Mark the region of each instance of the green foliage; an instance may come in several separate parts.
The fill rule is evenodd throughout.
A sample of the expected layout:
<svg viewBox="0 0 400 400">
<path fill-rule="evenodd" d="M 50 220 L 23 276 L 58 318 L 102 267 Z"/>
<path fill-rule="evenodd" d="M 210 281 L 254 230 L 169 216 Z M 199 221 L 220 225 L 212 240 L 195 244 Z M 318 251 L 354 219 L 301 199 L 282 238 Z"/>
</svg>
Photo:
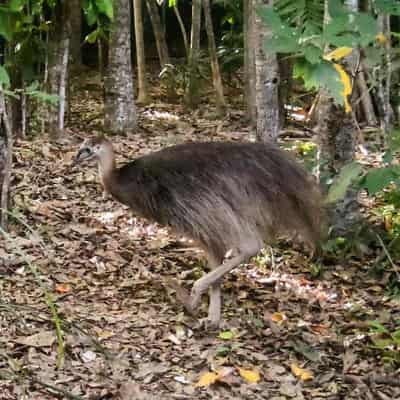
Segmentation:
<svg viewBox="0 0 400 400">
<path fill-rule="evenodd" d="M 222 7 L 224 14 L 221 23 L 222 31 L 217 50 L 217 54 L 222 71 L 228 73 L 236 72 L 243 64 L 244 45 L 243 40 L 243 4 L 242 0 L 233 0 L 229 1 L 223 0 L 217 0 L 213 2 L 213 6 L 218 7 Z"/>
<path fill-rule="evenodd" d="M 108 36 L 108 32 L 110 28 L 110 25 L 114 18 L 113 4 L 113 0 L 84 0 L 82 6 L 85 17 L 87 22 L 89 26 L 95 29 L 86 36 L 85 41 L 91 44 L 96 43 L 100 39 L 106 39 Z"/>
<path fill-rule="evenodd" d="M 380 13 L 394 15 L 400 16 L 400 3 L 392 0 L 374 0 L 374 7 L 377 13 Z"/>
<path fill-rule="evenodd" d="M 327 203 L 335 202 L 344 197 L 351 183 L 353 183 L 362 173 L 362 169 L 361 165 L 356 162 L 351 162 L 353 163 L 348 164 L 343 167 L 333 183 L 330 187 L 326 200 Z"/>
<path fill-rule="evenodd" d="M 0 65 L 0 82 L 1 86 L 8 88 L 10 85 L 10 80 L 9 75 L 7 71 L 4 67 Z"/>
<path fill-rule="evenodd" d="M 166 90 L 169 97 L 172 98 L 185 94 L 188 88 L 189 82 L 189 66 L 186 64 L 176 63 L 178 64 L 169 64 L 165 65 L 159 76 L 160 76 L 161 83 Z M 199 53 L 198 60 L 195 67 L 195 77 L 196 81 L 199 86 L 203 82 L 209 81 L 211 73 L 210 66 L 210 61 L 208 56 L 204 52 L 200 51 Z"/>
<path fill-rule="evenodd" d="M 232 30 L 234 31 L 229 31 L 222 35 L 220 44 L 217 49 L 217 55 L 222 71 L 230 73 L 238 70 L 243 64 L 243 55 L 244 57 L 243 48 L 243 33 Z"/>
<path fill-rule="evenodd" d="M 379 168 L 370 168 L 366 170 L 358 162 L 353 162 L 343 167 L 339 174 L 331 186 L 328 194 L 327 201 L 332 202 L 336 201 L 343 197 L 350 185 L 355 181 L 359 189 L 365 189 L 369 195 L 374 195 L 393 184 L 398 192 L 400 185 L 400 166 L 392 162 L 396 155 L 400 150 L 400 130 L 393 130 L 388 137 L 388 149 L 385 153 L 383 159 L 386 165 Z"/>
<path fill-rule="evenodd" d="M 298 59 L 294 66 L 293 73 L 295 78 L 303 79 L 306 90 L 314 89 L 318 89 L 319 87 L 323 87 L 330 91 L 331 94 L 339 104 L 343 103 L 343 84 L 332 63 L 324 60 L 318 63 L 311 62 L 311 58 Z M 307 55 L 310 56 L 311 52 Z"/>
<path fill-rule="evenodd" d="M 348 89 L 346 85 L 345 72 L 334 66 L 334 60 L 325 60 L 325 52 L 327 48 L 354 47 L 368 48 L 374 41 L 378 32 L 376 18 L 370 14 L 360 12 L 356 13 L 352 12 L 339 0 L 328 0 L 329 20 L 324 26 L 324 1 L 320 0 L 316 1 L 306 0 L 295 2 L 288 0 L 279 0 L 274 3 L 274 7 L 265 7 L 258 10 L 259 15 L 272 31 L 272 36 L 265 44 L 266 50 L 275 53 L 291 54 L 296 60 L 294 66 L 294 77 L 303 79 L 307 89 L 318 89 L 322 87 L 326 88 L 335 99 L 338 104 L 345 104 Z M 386 8 L 390 0 L 386 0 Z M 382 0 L 380 6 L 385 2 Z M 394 0 L 390 1 L 394 5 Z"/>
<path fill-rule="evenodd" d="M 35 81 L 25 89 L 25 94 L 40 101 L 41 102 L 50 104 L 55 105 L 57 105 L 59 100 L 59 96 L 55 95 L 52 95 L 43 91 L 39 90 L 39 82 Z"/>
<path fill-rule="evenodd" d="M 93 26 L 97 23 L 98 24 L 105 16 L 108 20 L 112 21 L 114 17 L 113 10 L 113 4 L 112 0 L 84 0 L 82 6 L 86 20 L 89 26 Z"/>
<path fill-rule="evenodd" d="M 372 343 L 370 347 L 374 349 L 379 351 L 382 355 L 383 361 L 389 364 L 397 366 L 400 365 L 400 321 L 398 320 L 394 327 L 391 330 L 378 321 L 369 321 L 370 331 L 370 339 Z"/>
<path fill-rule="evenodd" d="M 371 196 L 382 190 L 388 186 L 393 183 L 400 184 L 400 167 L 396 165 L 392 165 L 392 166 L 380 168 L 372 168 L 365 174 L 360 183 L 360 187 L 366 189 Z"/>
</svg>

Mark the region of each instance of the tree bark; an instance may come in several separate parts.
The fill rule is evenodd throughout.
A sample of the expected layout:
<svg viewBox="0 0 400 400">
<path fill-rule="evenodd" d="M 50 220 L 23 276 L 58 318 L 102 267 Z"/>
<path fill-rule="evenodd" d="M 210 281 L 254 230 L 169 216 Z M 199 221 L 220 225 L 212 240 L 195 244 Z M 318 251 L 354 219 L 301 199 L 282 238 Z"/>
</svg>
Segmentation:
<svg viewBox="0 0 400 400">
<path fill-rule="evenodd" d="M 81 0 L 68 0 L 69 11 L 70 17 L 71 30 L 70 43 L 70 64 L 76 71 L 81 65 L 81 46 L 82 24 L 82 17 Z"/>
<path fill-rule="evenodd" d="M 163 69 L 165 65 L 170 63 L 168 48 L 165 36 L 165 32 L 162 26 L 158 6 L 156 0 L 146 0 L 148 11 L 151 21 L 156 42 L 157 50 L 159 58 L 161 70 Z"/>
<path fill-rule="evenodd" d="M 280 83 L 279 67 L 276 55 L 267 53 L 264 49 L 264 43 L 272 34 L 269 28 L 264 24 L 259 16 L 254 13 L 254 25 L 256 32 L 255 62 L 256 78 L 256 107 L 257 117 L 256 130 L 258 139 L 265 142 L 270 141 L 275 141 L 279 133 L 280 125 L 279 83 Z M 272 0 L 253 0 L 254 10 L 263 5 L 272 5 Z"/>
<path fill-rule="evenodd" d="M 252 126 L 256 127 L 256 99 L 255 90 L 256 86 L 255 81 L 256 74 L 255 67 L 255 45 L 253 15 L 254 11 L 253 4 L 253 0 L 243 0 L 244 12 L 243 34 L 244 38 L 244 74 L 245 86 L 244 90 L 246 105 L 246 112 L 247 118 Z"/>
<path fill-rule="evenodd" d="M 223 88 L 219 65 L 218 61 L 213 27 L 212 22 L 210 6 L 210 0 L 203 0 L 203 4 L 205 19 L 205 23 L 208 40 L 208 44 L 210 57 L 211 61 L 212 74 L 214 87 L 216 94 L 216 102 L 217 112 L 221 115 L 224 113 L 226 106 L 225 100 L 223 92 Z"/>
<path fill-rule="evenodd" d="M 370 92 L 366 81 L 364 71 L 362 67 L 358 72 L 356 79 L 356 84 L 360 94 L 360 99 L 362 107 L 364 117 L 366 121 L 369 126 L 376 126 L 378 122 L 377 119 Z"/>
<path fill-rule="evenodd" d="M 173 8 L 175 15 L 178 21 L 179 26 L 182 34 L 187 60 L 189 60 L 190 50 L 189 52 L 188 37 L 187 32 L 178 8 L 175 4 L 173 7 Z"/>
<path fill-rule="evenodd" d="M 13 136 L 10 121 L 7 113 L 4 94 L 2 87 L 0 87 L 0 225 L 2 229 L 7 230 L 8 215 L 7 211 L 9 207 L 9 197 L 10 185 L 12 170 L 12 160 Z"/>
<path fill-rule="evenodd" d="M 64 121 L 66 105 L 66 92 L 68 77 L 69 45 L 70 47 L 70 32 L 71 28 L 70 23 L 68 3 L 66 2 L 56 8 L 54 24 L 54 30 L 50 33 L 49 44 L 48 79 L 49 93 L 59 96 L 58 108 L 49 104 L 47 128 L 51 137 L 55 138 L 59 137 L 63 134 L 64 126 Z"/>
<path fill-rule="evenodd" d="M 329 94 L 326 89 L 320 89 L 318 97 L 318 102 L 316 108 L 316 130 L 319 134 L 320 146 L 319 152 L 320 166 L 320 174 L 329 179 L 336 175 L 343 166 L 353 161 L 354 159 L 356 143 L 356 130 L 354 124 L 354 120 L 351 112 L 346 113 L 343 107 L 335 104 L 334 100 Z M 346 236 L 352 231 L 361 218 L 357 196 L 357 190 L 349 187 L 343 199 L 330 206 L 329 213 L 332 236 Z M 324 26 L 329 22 L 329 16 L 328 9 L 326 0 L 325 3 Z"/>
<path fill-rule="evenodd" d="M 358 47 L 354 47 L 352 53 L 346 58 L 349 62 L 351 69 L 352 74 L 355 78 L 353 86 L 356 86 L 360 94 L 360 100 L 362 108 L 363 113 L 368 124 L 373 126 L 377 124 L 377 120 L 375 114 L 372 101 L 365 78 L 363 70 L 359 67 L 361 66 L 360 52 Z M 354 13 L 359 13 L 359 0 L 345 0 L 345 3 L 349 10 Z"/>
<path fill-rule="evenodd" d="M 199 54 L 200 46 L 201 13 L 202 9 L 201 4 L 201 0 L 192 0 L 192 17 L 191 36 L 189 58 L 188 62 L 189 74 L 189 82 L 187 94 L 186 101 L 189 107 L 194 108 L 197 106 L 200 100 L 198 95 L 199 93 L 199 78 L 197 72 L 197 66 Z"/>
<path fill-rule="evenodd" d="M 105 129 L 115 133 L 120 133 L 132 131 L 136 128 L 136 111 L 134 97 L 132 73 L 131 55 L 130 14 L 130 0 L 116 0 L 114 3 L 114 23 L 110 35 L 109 58 L 108 66 L 104 84 L 105 102 Z"/>
<path fill-rule="evenodd" d="M 334 101 L 325 90 L 320 90 L 319 99 L 316 112 L 317 122 L 316 130 L 319 134 L 320 142 L 320 160 L 322 160 L 324 166 L 321 171 L 324 176 L 330 178 L 338 174 L 341 168 L 354 160 L 356 141 L 356 131 L 351 113 L 345 113 L 343 107 L 335 105 Z M 361 218 L 357 196 L 357 189 L 349 188 L 344 198 L 335 203 L 329 210 L 332 229 L 331 230 L 333 236 L 345 236 L 353 230 Z"/>
<path fill-rule="evenodd" d="M 138 81 L 138 95 L 137 102 L 141 104 L 146 104 L 148 101 L 148 96 L 146 72 L 146 64 L 144 46 L 143 21 L 143 9 L 142 11 L 143 0 L 133 0 L 134 16 L 135 37 L 136 45 L 136 57 L 137 61 Z"/>
<path fill-rule="evenodd" d="M 391 48 L 390 37 L 391 33 L 390 22 L 390 15 L 378 15 L 378 21 L 379 31 L 383 33 L 387 39 L 385 43 L 385 47 L 386 53 L 381 67 L 377 69 L 379 84 L 378 89 L 378 93 L 380 109 L 381 129 L 386 141 L 387 135 L 391 128 L 393 116 L 393 111 L 390 103 L 391 85 L 392 71 Z"/>
</svg>

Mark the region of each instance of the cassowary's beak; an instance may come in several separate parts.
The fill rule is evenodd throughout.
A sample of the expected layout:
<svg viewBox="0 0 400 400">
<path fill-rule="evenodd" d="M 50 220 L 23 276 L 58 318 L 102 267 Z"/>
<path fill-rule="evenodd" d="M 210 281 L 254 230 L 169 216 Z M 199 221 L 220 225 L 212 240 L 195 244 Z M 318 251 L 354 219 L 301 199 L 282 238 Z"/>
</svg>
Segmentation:
<svg viewBox="0 0 400 400">
<path fill-rule="evenodd" d="M 85 160 L 87 160 L 93 157 L 93 154 L 90 149 L 86 148 L 81 148 L 76 155 L 73 160 L 71 165 L 72 167 L 75 166 L 79 164 Z"/>
</svg>

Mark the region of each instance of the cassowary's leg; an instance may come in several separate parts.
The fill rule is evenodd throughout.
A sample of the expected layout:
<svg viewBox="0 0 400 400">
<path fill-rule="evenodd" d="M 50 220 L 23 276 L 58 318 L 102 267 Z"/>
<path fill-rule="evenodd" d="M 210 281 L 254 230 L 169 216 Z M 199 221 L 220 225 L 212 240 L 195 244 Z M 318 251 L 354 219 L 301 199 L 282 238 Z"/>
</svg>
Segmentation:
<svg viewBox="0 0 400 400">
<path fill-rule="evenodd" d="M 209 289 L 209 299 L 208 320 L 209 324 L 213 327 L 218 327 L 220 323 L 221 315 L 221 306 L 222 302 L 221 287 L 221 281 L 219 280 L 211 285 Z M 209 260 L 208 263 L 211 270 L 215 270 L 221 264 L 223 260 L 219 260 L 215 257 L 209 256 Z"/>
<path fill-rule="evenodd" d="M 208 321 L 211 326 L 216 328 L 219 327 L 220 322 L 221 318 L 221 307 L 222 303 L 221 290 L 221 284 L 219 280 L 217 283 L 212 284 L 209 290 L 209 302 L 208 317 Z"/>
<path fill-rule="evenodd" d="M 175 283 L 173 285 L 177 293 L 177 297 L 183 304 L 185 308 L 190 314 L 194 315 L 196 314 L 201 301 L 201 297 L 213 284 L 217 284 L 220 279 L 227 273 L 242 263 L 247 261 L 259 252 L 261 246 L 252 244 L 244 249 L 239 250 L 239 254 L 231 259 L 225 261 L 224 263 L 195 282 L 191 291 L 190 295 L 181 287 Z M 216 305 L 216 300 L 214 300 Z"/>
</svg>

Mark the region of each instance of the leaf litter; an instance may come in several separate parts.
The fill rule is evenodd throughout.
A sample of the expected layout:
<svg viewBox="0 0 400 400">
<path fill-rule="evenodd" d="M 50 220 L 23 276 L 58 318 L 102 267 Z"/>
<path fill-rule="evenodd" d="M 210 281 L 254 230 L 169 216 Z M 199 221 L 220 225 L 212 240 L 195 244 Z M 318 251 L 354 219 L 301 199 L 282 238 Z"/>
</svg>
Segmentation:
<svg viewBox="0 0 400 400">
<path fill-rule="evenodd" d="M 387 323 L 400 318 L 398 303 L 384 296 L 385 282 L 372 279 L 368 272 L 369 260 L 353 261 L 327 266 L 321 278 L 312 280 L 306 256 L 285 246 L 276 248 L 275 261 L 279 269 L 270 264 L 249 263 L 224 278 L 224 327 L 218 332 L 204 332 L 193 318 L 187 316 L 163 283 L 168 278 L 184 280 L 188 288 L 203 272 L 202 253 L 189 242 L 170 235 L 166 229 L 138 218 L 103 193 L 94 167 L 70 168 L 70 162 L 83 135 L 74 124 L 77 106 L 72 105 L 72 121 L 65 140 L 56 144 L 44 139 L 17 142 L 13 183 L 14 212 L 34 230 L 34 234 L 13 219 L 10 231 L 13 243 L 0 239 L 0 399 L 57 399 L 61 397 L 80 399 L 313 399 L 400 399 L 400 375 L 398 366 L 385 364 L 381 354 L 369 346 L 369 330 L 365 321 L 386 318 Z M 165 146 L 189 140 L 241 140 L 249 138 L 249 129 L 241 123 L 242 113 L 237 111 L 225 120 L 209 120 L 198 113 L 194 116 L 186 115 L 179 104 L 160 112 L 156 103 L 140 112 L 140 129 L 133 136 L 113 138 L 120 163 Z M 43 292 L 22 258 L 14 249 L 18 245 L 35 266 L 52 295 L 62 322 L 66 351 L 63 368 L 56 369 L 57 341 L 52 317 L 45 304 Z M 90 121 L 87 131 L 95 132 L 101 121 L 90 119 L 90 109 L 86 116 Z M 92 102 L 80 102 L 81 107 L 94 107 Z M 204 315 L 208 306 L 204 303 L 201 310 Z"/>
</svg>

